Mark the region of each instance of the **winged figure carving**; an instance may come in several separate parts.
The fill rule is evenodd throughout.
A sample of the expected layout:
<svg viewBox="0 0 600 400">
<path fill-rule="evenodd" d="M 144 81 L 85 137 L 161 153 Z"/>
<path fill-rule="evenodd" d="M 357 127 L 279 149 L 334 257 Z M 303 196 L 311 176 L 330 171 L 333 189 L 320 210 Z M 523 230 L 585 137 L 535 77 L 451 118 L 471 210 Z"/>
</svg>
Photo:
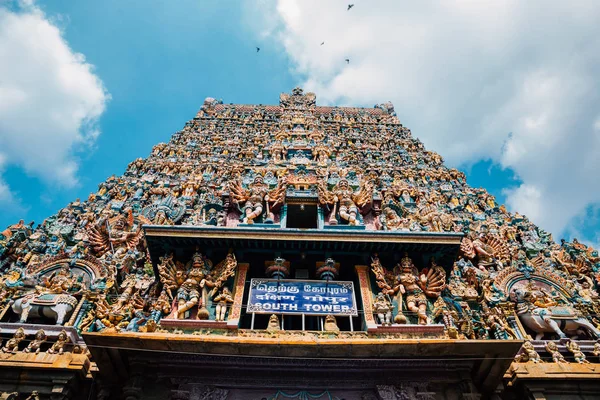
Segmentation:
<svg viewBox="0 0 600 400">
<path fill-rule="evenodd" d="M 263 223 L 274 223 L 274 217 L 273 210 L 284 202 L 287 187 L 285 178 L 280 178 L 277 185 L 273 190 L 269 190 L 269 186 L 264 181 L 262 175 L 257 175 L 252 183 L 245 189 L 239 179 L 231 182 L 229 186 L 234 205 L 236 203 L 242 212 L 240 219 L 243 223 L 252 224 L 263 215 L 264 210 L 266 215 Z"/>
<path fill-rule="evenodd" d="M 391 273 L 384 268 L 377 257 L 372 258 L 371 269 L 375 276 L 376 280 L 378 286 L 385 295 L 396 296 L 398 308 L 398 314 L 394 321 L 398 323 L 405 323 L 407 319 L 403 312 L 404 303 L 406 303 L 406 310 L 415 314 L 418 318 L 418 324 L 428 324 L 428 298 L 435 299 L 439 297 L 446 286 L 446 273 L 443 268 L 435 263 L 435 260 L 431 259 L 431 267 L 423 269 L 420 274 L 408 255 L 405 255 L 398 266 L 397 265 Z"/>
<path fill-rule="evenodd" d="M 160 280 L 163 286 L 163 291 L 172 299 L 176 299 L 176 310 L 177 318 L 181 319 L 190 318 L 189 311 L 198 306 L 197 319 L 207 319 L 210 314 L 206 308 L 209 297 L 213 297 L 220 289 L 224 287 L 228 279 L 234 275 L 237 268 L 237 260 L 231 251 L 224 260 L 217 264 L 214 268 L 211 262 L 198 252 L 194 254 L 191 261 L 185 266 L 181 263 L 174 262 L 172 254 L 161 257 L 158 266 Z"/>
<path fill-rule="evenodd" d="M 142 236 L 144 235 L 140 225 L 150 223 L 148 219 L 142 216 L 134 217 L 131 209 L 127 209 L 124 214 L 122 214 L 109 218 L 102 218 L 95 224 L 90 224 L 87 228 L 87 232 L 92 250 L 98 258 L 110 251 L 114 253 L 121 253 L 127 250 L 136 248 L 141 242 Z"/>
<path fill-rule="evenodd" d="M 482 270 L 492 267 L 496 267 L 497 269 L 501 269 L 511 260 L 511 254 L 507 243 L 497 235 L 486 233 L 478 234 L 474 232 L 463 238 L 460 249 L 464 256 L 477 262 L 477 266 Z"/>
<path fill-rule="evenodd" d="M 211 273 L 211 279 L 214 285 L 214 286 L 210 294 L 211 298 L 222 288 L 223 288 L 229 278 L 234 276 L 238 265 L 234 252 L 229 252 L 225 259 L 216 265 L 213 269 Z"/>
<path fill-rule="evenodd" d="M 160 281 L 163 285 L 163 290 L 168 294 L 171 299 L 173 298 L 173 291 L 179 288 L 183 284 L 185 276 L 185 270 L 182 264 L 177 265 L 173 260 L 173 255 L 171 254 L 159 258 L 158 268 Z"/>
<path fill-rule="evenodd" d="M 334 206 L 329 219 L 329 224 L 334 225 L 338 223 L 337 216 L 338 216 L 349 225 L 361 225 L 359 217 L 360 209 L 372 201 L 374 185 L 371 180 L 367 180 L 363 181 L 358 190 L 354 192 L 347 179 L 341 179 L 333 188 L 331 191 L 327 188 L 327 183 L 323 179 L 318 186 L 319 203 Z"/>
</svg>

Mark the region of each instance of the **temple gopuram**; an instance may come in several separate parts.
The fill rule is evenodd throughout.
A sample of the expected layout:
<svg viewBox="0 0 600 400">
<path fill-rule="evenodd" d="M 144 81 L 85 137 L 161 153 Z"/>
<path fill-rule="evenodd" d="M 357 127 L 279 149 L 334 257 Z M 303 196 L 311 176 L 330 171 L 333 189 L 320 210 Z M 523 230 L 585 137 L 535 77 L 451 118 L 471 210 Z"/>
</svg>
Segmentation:
<svg viewBox="0 0 600 400">
<path fill-rule="evenodd" d="M 19 222 L 0 233 L 0 399 L 25 399 L 324 400 L 598 399 L 600 391 L 600 258 L 597 251 L 575 240 L 555 243 L 551 235 L 518 213 L 511 213 L 484 189 L 470 187 L 461 171 L 444 166 L 442 156 L 430 151 L 401 124 L 390 102 L 367 108 L 317 106 L 315 94 L 298 89 L 280 95 L 279 105 L 238 105 L 207 98 L 196 116 L 167 142 L 156 145 L 148 157 L 131 162 L 122 176 L 111 176 L 84 200 L 76 200 L 38 225 Z"/>
</svg>

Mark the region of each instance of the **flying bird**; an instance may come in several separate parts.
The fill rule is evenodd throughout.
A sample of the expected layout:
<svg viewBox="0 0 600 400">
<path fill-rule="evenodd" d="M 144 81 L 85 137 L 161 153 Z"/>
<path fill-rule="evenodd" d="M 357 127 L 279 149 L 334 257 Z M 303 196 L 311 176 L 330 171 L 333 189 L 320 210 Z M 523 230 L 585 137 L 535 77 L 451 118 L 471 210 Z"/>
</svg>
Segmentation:
<svg viewBox="0 0 600 400">
<path fill-rule="evenodd" d="M 321 46 L 325 44 L 325 42 L 323 42 L 322 41 Z"/>
<path fill-rule="evenodd" d="M 347 62 L 345 63 L 349 64 L 350 60 L 348 58 L 344 60 Z"/>
<path fill-rule="evenodd" d="M 349 4 L 347 10 L 349 10 L 354 7 L 354 4 Z"/>
<path fill-rule="evenodd" d="M 259 52 L 260 50 L 260 48 L 258 47 L 256 47 L 256 52 Z"/>
</svg>

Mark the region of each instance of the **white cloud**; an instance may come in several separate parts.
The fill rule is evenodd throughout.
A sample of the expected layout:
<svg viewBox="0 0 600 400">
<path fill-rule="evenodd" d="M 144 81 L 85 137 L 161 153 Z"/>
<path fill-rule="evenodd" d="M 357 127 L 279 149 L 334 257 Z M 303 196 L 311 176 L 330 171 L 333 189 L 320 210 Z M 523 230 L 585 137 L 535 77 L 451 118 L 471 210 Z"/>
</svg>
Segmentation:
<svg viewBox="0 0 600 400">
<path fill-rule="evenodd" d="M 550 2 L 510 0 L 499 2 L 472 0 L 414 2 L 384 1 L 354 1 L 355 7 L 347 12 L 347 2 L 307 0 L 281 0 L 271 6 L 279 16 L 279 24 L 273 29 L 272 12 L 263 5 L 272 39 L 286 51 L 304 87 L 317 93 L 317 102 L 367 105 L 392 100 L 401 121 L 431 149 L 440 152 L 451 165 L 468 165 L 482 159 L 491 159 L 505 167 L 513 169 L 523 182 L 522 186 L 508 193 L 508 205 L 557 235 L 561 235 L 588 205 L 600 202 L 600 156 L 599 112 L 600 96 L 600 5 L 597 1 Z"/>
<path fill-rule="evenodd" d="M 109 96 L 101 81 L 83 55 L 72 50 L 59 29 L 31 0 L 22 0 L 12 9 L 0 6 L 0 159 L 5 167 L 9 165 L 21 167 L 30 175 L 38 177 L 49 183 L 69 187 L 77 184 L 78 163 L 75 152 L 93 144 L 98 135 L 96 122 L 105 109 Z M 0 202 L 6 203 L 9 195 L 13 198 L 5 181 L 0 180 Z"/>
</svg>

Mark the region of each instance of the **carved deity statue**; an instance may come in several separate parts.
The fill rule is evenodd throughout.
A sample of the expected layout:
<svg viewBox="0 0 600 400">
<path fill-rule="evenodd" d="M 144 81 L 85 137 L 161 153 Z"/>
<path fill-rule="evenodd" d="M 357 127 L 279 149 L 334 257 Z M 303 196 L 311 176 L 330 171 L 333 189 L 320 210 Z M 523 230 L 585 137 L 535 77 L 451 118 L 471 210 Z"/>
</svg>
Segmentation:
<svg viewBox="0 0 600 400">
<path fill-rule="evenodd" d="M 411 221 L 410 219 L 403 216 L 405 214 L 405 210 L 402 205 L 398 204 L 394 202 L 388 202 L 383 206 L 381 215 L 378 216 L 379 225 L 383 230 L 396 231 L 410 231 Z"/>
<path fill-rule="evenodd" d="M 542 362 L 541 358 L 530 341 L 523 342 L 522 353 L 518 355 L 515 359 L 515 361 L 520 362 L 529 362 L 538 363 Z"/>
<path fill-rule="evenodd" d="M 373 258 L 372 269 L 375 275 L 378 285 L 384 294 L 395 294 L 397 300 L 399 312 L 395 319 L 396 322 L 402 323 L 406 322 L 406 318 L 403 314 L 403 297 L 406 303 L 407 310 L 416 314 L 419 324 L 424 325 L 428 323 L 428 316 L 427 312 L 428 304 L 428 298 L 437 299 L 446 286 L 446 274 L 442 267 L 438 266 L 432 258 L 431 268 L 425 268 L 419 273 L 416 267 L 406 254 L 398 265 L 391 274 L 383 268 L 377 257 Z"/>
<path fill-rule="evenodd" d="M 347 179 L 341 179 L 333 188 L 331 191 L 327 189 L 327 184 L 323 181 L 318 185 L 319 201 L 323 204 L 334 206 L 329 218 L 329 224 L 334 225 L 338 223 L 337 217 L 344 221 L 349 225 L 360 225 L 359 215 L 360 209 L 372 200 L 373 190 L 373 183 L 368 180 L 363 182 L 359 189 L 355 192 L 350 185 Z"/>
<path fill-rule="evenodd" d="M 229 186 L 234 203 L 241 207 L 242 215 L 240 219 L 244 223 L 249 224 L 253 224 L 256 219 L 262 216 L 266 207 L 266 215 L 265 222 L 273 222 L 274 216 L 269 209 L 282 204 L 285 198 L 286 184 L 285 178 L 280 179 L 276 188 L 270 191 L 268 186 L 264 181 L 262 176 L 257 175 L 252 183 L 244 189 L 239 181 L 232 181 Z"/>
<path fill-rule="evenodd" d="M 177 291 L 177 315 L 179 319 L 185 318 L 185 313 L 193 307 L 199 304 L 200 307 L 206 306 L 205 305 L 204 299 L 200 292 L 203 292 L 205 287 L 212 284 L 207 278 L 207 264 L 201 255 L 197 253 L 193 258 L 192 267 L 188 272 L 186 278 Z"/>
<path fill-rule="evenodd" d="M 45 294 L 60 294 L 69 292 L 76 284 L 75 278 L 73 274 L 70 270 L 69 265 L 65 263 L 61 265 L 60 269 L 52 274 L 48 278 L 44 278 L 43 285 L 36 286 L 36 290 L 40 293 Z"/>
<path fill-rule="evenodd" d="M 31 341 L 29 345 L 23 350 L 26 353 L 33 353 L 37 354 L 40 352 L 42 344 L 46 342 L 47 338 L 47 337 L 43 329 L 41 329 L 36 332 L 35 339 Z"/>
<path fill-rule="evenodd" d="M 323 143 L 320 143 L 312 149 L 312 153 L 319 166 L 326 166 L 332 153 L 332 148 Z"/>
<path fill-rule="evenodd" d="M 215 321 L 225 321 L 225 316 L 228 308 L 234 301 L 230 291 L 227 287 L 224 287 L 221 293 L 214 297 L 213 301 L 217 303 L 216 307 L 215 316 Z"/>
<path fill-rule="evenodd" d="M 170 298 L 174 297 L 172 290 L 176 290 L 176 314 L 178 319 L 185 319 L 188 311 L 198 306 L 197 319 L 209 319 L 208 301 L 216 292 L 224 286 L 228 279 L 234 275 L 237 267 L 237 261 L 233 253 L 229 253 L 226 258 L 213 268 L 212 262 L 197 252 L 193 256 L 188 270 L 180 263 L 174 263 L 172 256 L 161 257 L 158 267 L 160 279 L 166 293 Z M 215 317 L 224 319 L 223 305 L 222 303 Z M 229 302 L 225 299 L 221 298 L 218 303 Z"/>
<path fill-rule="evenodd" d="M 7 340 L 6 344 L 0 349 L 1 352 L 6 353 L 17 353 L 19 345 L 26 337 L 25 330 L 20 326 L 16 331 L 12 338 Z"/>
<path fill-rule="evenodd" d="M 124 215 L 120 215 L 110 218 L 100 218 L 96 224 L 90 224 L 87 228 L 87 233 L 89 237 L 90 245 L 95 255 L 99 257 L 109 252 L 117 254 L 125 253 L 126 251 L 135 249 L 141 241 L 143 234 L 140 225 L 151 222 L 143 216 L 134 217 L 131 209 L 128 209 Z M 136 217 L 138 221 L 136 225 Z"/>
<path fill-rule="evenodd" d="M 572 353 L 575 360 L 577 362 L 581 364 L 588 364 L 590 363 L 586 358 L 585 354 L 581 351 L 580 347 L 575 341 L 569 340 L 566 344 L 566 348 Z"/>
<path fill-rule="evenodd" d="M 57 341 L 48 349 L 47 353 L 52 354 L 63 354 L 66 345 L 70 340 L 69 336 L 65 330 L 62 330 L 59 334 L 57 338 Z"/>
<path fill-rule="evenodd" d="M 461 241 L 461 250 L 466 257 L 473 260 L 477 259 L 477 265 L 480 270 L 485 271 L 490 268 L 496 267 L 498 269 L 502 269 L 506 260 L 510 259 L 510 255 L 506 243 L 497 236 L 489 234 L 472 232 Z"/>
<path fill-rule="evenodd" d="M 373 308 L 374 312 L 378 318 L 380 324 L 384 326 L 387 325 L 389 326 L 392 325 L 392 312 L 393 308 L 392 303 L 388 300 L 383 292 L 379 292 L 373 304 Z"/>
<path fill-rule="evenodd" d="M 547 352 L 551 355 L 553 362 L 558 363 L 565 363 L 567 362 L 564 357 L 560 352 L 556 343 L 554 342 L 546 342 L 545 347 Z"/>
<path fill-rule="evenodd" d="M 279 164 L 283 162 L 285 159 L 287 152 L 287 148 L 278 140 L 270 147 L 269 151 L 271 158 L 275 164 Z"/>
</svg>

